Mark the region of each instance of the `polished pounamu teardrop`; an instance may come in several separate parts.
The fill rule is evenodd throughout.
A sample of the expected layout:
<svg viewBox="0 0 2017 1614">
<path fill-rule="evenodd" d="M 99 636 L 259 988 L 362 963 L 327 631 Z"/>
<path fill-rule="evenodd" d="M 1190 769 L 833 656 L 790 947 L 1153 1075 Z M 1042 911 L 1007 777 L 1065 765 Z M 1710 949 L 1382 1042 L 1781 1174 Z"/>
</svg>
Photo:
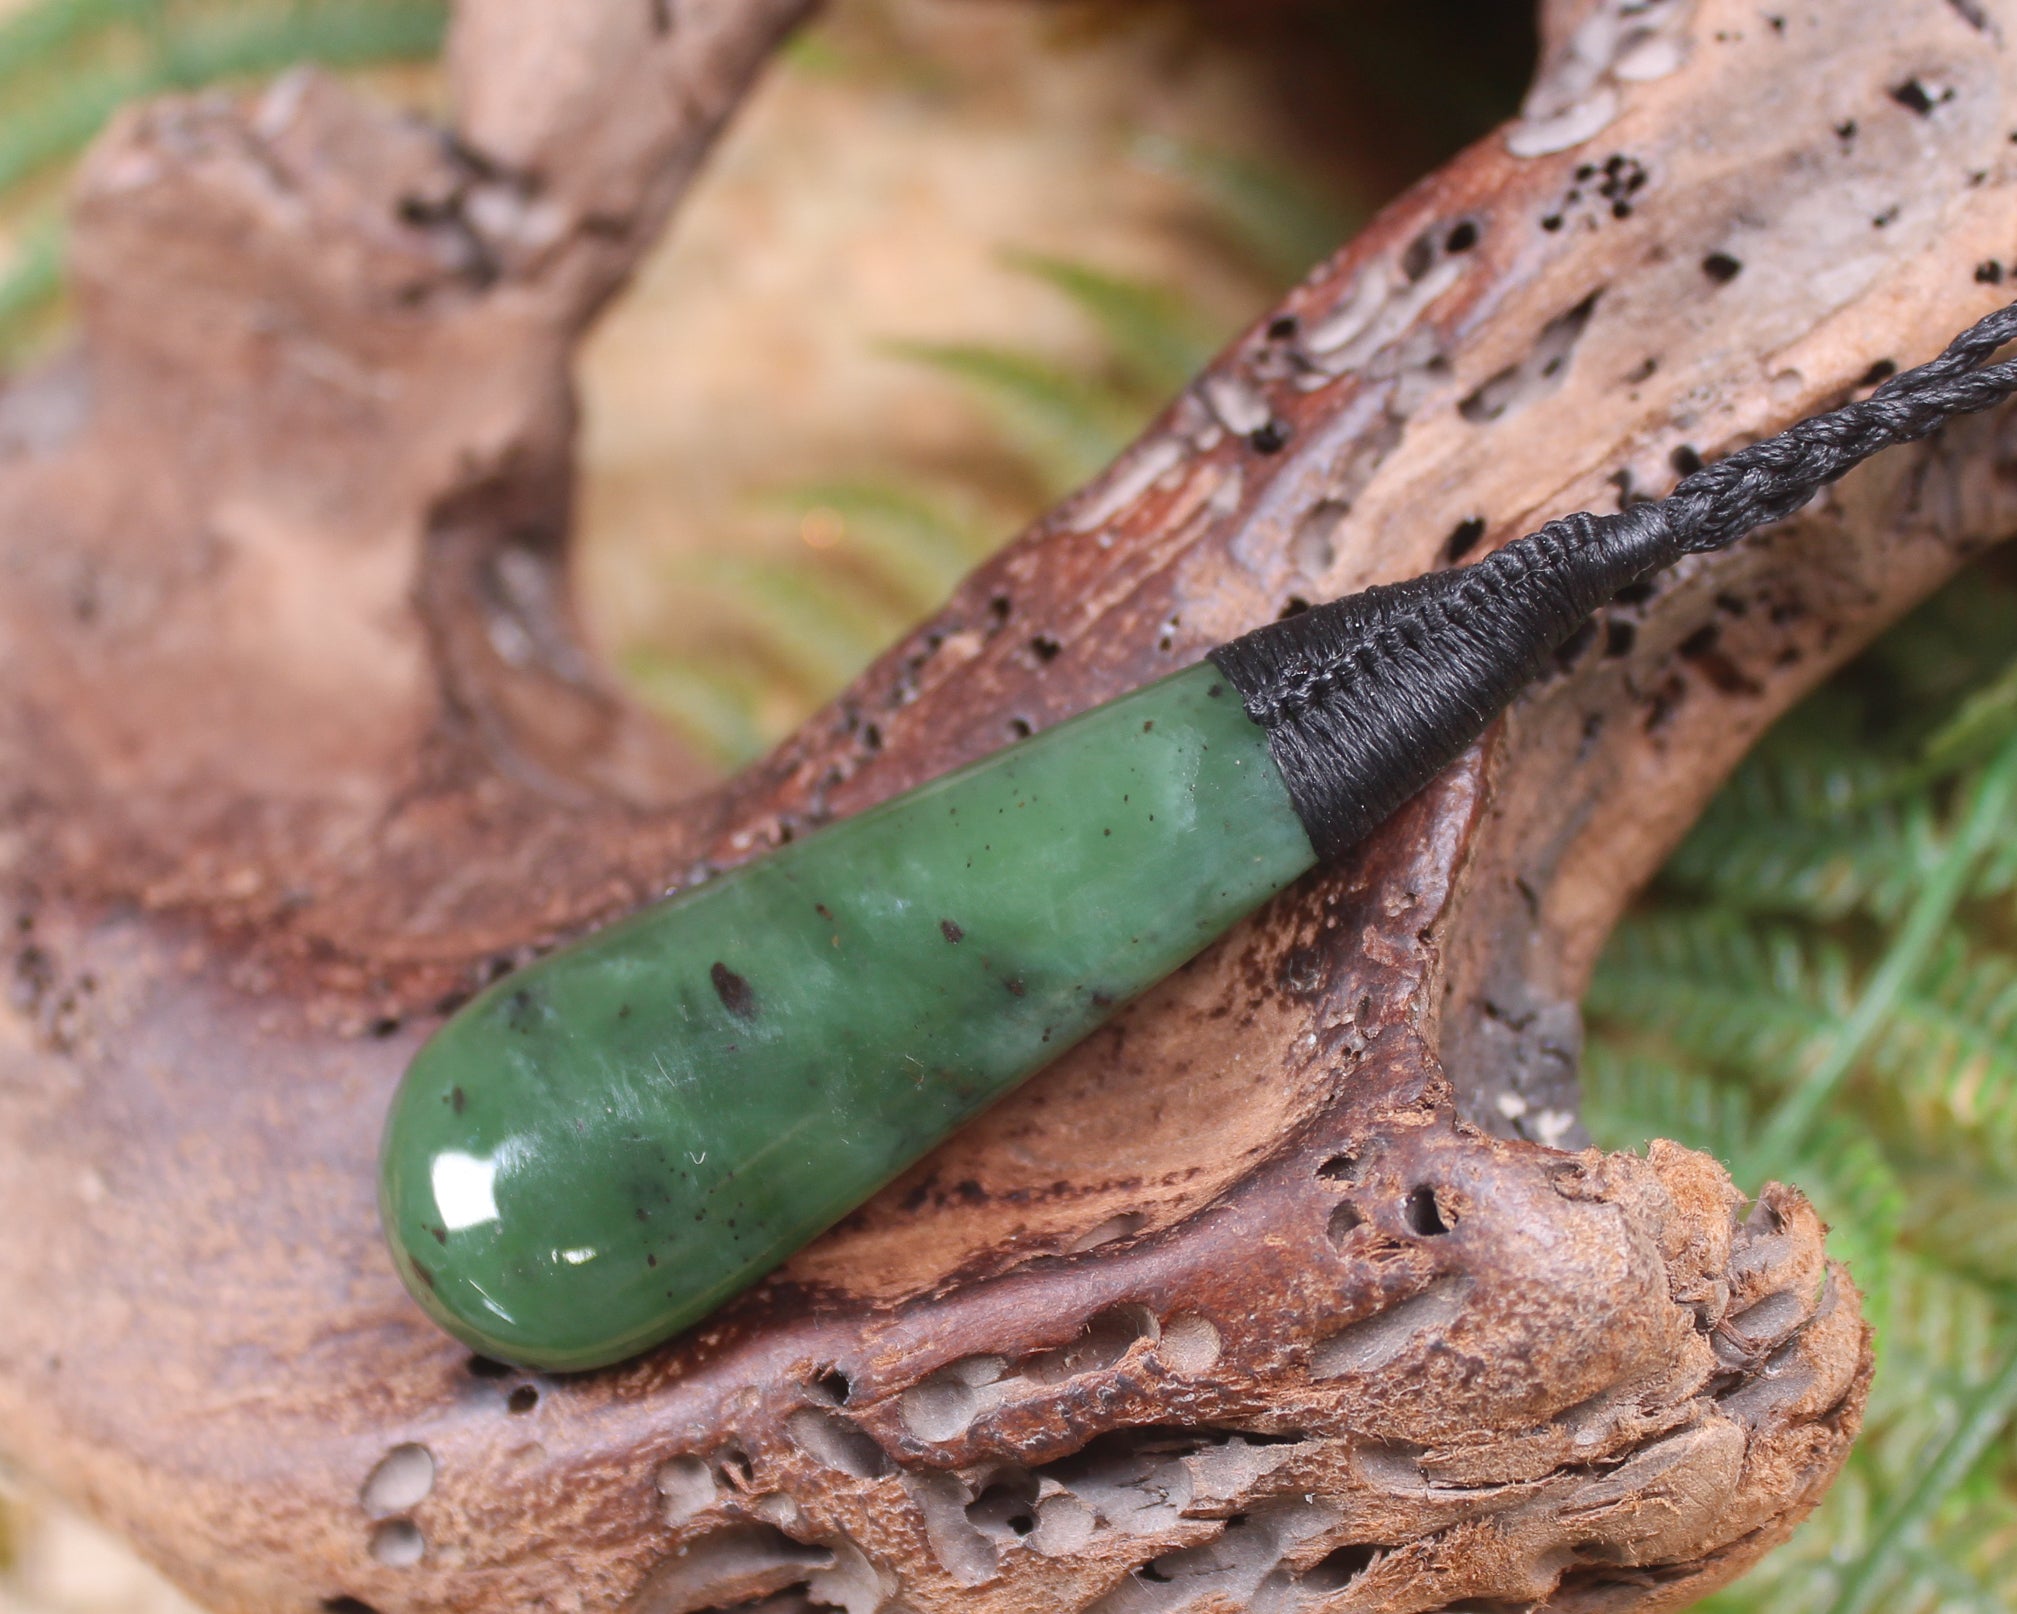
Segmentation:
<svg viewBox="0 0 2017 1614">
<path fill-rule="evenodd" d="M 1377 586 L 1254 629 L 1197 666 L 646 911 L 491 988 L 424 1047 L 398 1093 L 382 1150 L 381 1207 L 400 1273 L 430 1314 L 481 1351 L 538 1367 L 585 1368 L 621 1359 L 696 1320 L 840 1217 L 914 1159 L 1314 863 L 1352 847 L 1476 739 L 1600 605 L 1651 573 L 1785 516 L 1864 458 L 2017 395 L 2017 361 L 1990 362 L 2017 334 L 2016 303 L 1981 321 L 1932 362 L 1685 477 L 1667 499 L 1562 517 L 1462 568 Z"/>
<path fill-rule="evenodd" d="M 454 1017 L 417 1056 L 396 1099 L 382 1149 L 381 1206 L 401 1275 L 427 1312 L 480 1353 L 539 1368 L 579 1370 L 622 1359 L 686 1326 L 747 1285 L 1313 864 L 1315 855 L 1260 730 L 1217 668 L 1207 663 L 1110 703 L 638 914 L 493 986 Z"/>
</svg>

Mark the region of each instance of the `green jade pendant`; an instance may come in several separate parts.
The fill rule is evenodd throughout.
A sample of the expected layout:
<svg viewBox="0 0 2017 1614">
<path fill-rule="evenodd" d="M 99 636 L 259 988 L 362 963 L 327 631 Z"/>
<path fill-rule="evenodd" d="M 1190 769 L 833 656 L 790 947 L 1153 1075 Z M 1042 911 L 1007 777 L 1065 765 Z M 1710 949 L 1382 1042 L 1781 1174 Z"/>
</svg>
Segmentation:
<svg viewBox="0 0 2017 1614">
<path fill-rule="evenodd" d="M 421 1049 L 396 1096 L 382 1147 L 381 1210 L 399 1271 L 427 1313 L 479 1352 L 541 1369 L 585 1369 L 624 1359 L 693 1323 L 823 1231 L 929 1149 L 1318 862 L 1354 846 L 1476 739 L 1601 606 L 1630 584 L 1787 515 L 1869 455 L 2017 395 L 2017 361 L 1990 363 L 2017 335 L 2017 303 L 1963 332 L 1940 357 L 1853 401 L 1687 474 L 1668 498 L 1564 516 L 1462 567 L 1369 588 L 1251 630 L 1191 668 L 645 910 L 490 987 Z"/>
<path fill-rule="evenodd" d="M 1316 857 L 1261 731 L 1216 666 L 1203 662 L 653 906 L 495 984 L 454 1016 L 417 1055 L 396 1098 L 382 1147 L 381 1208 L 399 1270 L 416 1299 L 449 1332 L 487 1356 L 551 1371 L 592 1368 L 626 1358 L 695 1322 L 823 1231 L 954 1131 L 1312 866 Z"/>
</svg>

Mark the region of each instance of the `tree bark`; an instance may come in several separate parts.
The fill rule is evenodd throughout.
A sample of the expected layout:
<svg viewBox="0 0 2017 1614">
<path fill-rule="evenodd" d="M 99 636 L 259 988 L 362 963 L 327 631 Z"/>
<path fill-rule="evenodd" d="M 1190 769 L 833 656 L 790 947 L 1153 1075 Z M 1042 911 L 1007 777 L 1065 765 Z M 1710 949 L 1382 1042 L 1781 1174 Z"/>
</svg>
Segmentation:
<svg viewBox="0 0 2017 1614">
<path fill-rule="evenodd" d="M 1691 453 L 1712 457 L 1918 360 L 1992 305 L 2017 232 L 2017 12 L 1988 0 L 1840 0 L 1770 16 L 1734 0 L 1549 0 L 1543 70 L 1522 118 L 1421 183 L 1226 351 L 1113 468 L 1005 551 L 769 761 L 711 787 L 578 648 L 566 592 L 571 343 L 656 234 L 714 131 L 804 0 L 465 1 L 452 41 L 453 140 L 301 75 L 241 104 L 168 101 L 126 116 L 91 155 L 74 209 L 82 345 L 0 399 L 0 852 L 12 987 L 0 1047 L 0 1444 L 222 1611 L 564 1609 L 1275 1611 L 1674 1607 L 1738 1572 L 1810 1508 L 1848 1449 L 1870 1366 L 1854 1293 L 1797 1193 L 1773 1185 L 1748 1207 L 1713 1161 L 1666 1144 L 1640 1159 L 1575 1148 L 1576 997 L 1614 917 L 1769 720 L 2017 519 L 2010 418 L 1977 419 L 1862 470 L 1793 522 L 1619 604 L 1464 761 L 1351 858 L 1305 881 L 708 1324 L 620 1369 L 555 1379 L 472 1360 L 406 1301 L 378 1240 L 376 1130 L 404 1060 L 460 997 L 541 947 L 1185 663 L 1297 603 L 1451 564 L 1565 511 L 1664 490 Z"/>
</svg>

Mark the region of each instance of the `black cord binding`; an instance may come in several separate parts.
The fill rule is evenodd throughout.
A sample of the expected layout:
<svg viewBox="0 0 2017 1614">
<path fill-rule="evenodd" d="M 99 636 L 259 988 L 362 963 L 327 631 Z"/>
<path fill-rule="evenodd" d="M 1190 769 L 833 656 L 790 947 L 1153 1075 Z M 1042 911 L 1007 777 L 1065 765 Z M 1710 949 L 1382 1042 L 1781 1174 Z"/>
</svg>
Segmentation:
<svg viewBox="0 0 2017 1614">
<path fill-rule="evenodd" d="M 1719 549 L 1798 510 L 1820 489 L 1883 448 L 1924 438 L 1952 418 L 1992 408 L 2017 393 L 2017 360 L 1988 364 L 1995 352 L 2017 338 L 2017 303 L 1980 321 L 1930 363 L 1890 378 L 1869 398 L 1803 421 L 1685 477 L 1669 497 L 1605 516 L 1580 513 L 1563 517 L 1461 569 L 1374 587 L 1252 632 L 1210 653 L 1261 727 L 1316 852 L 1327 858 L 1357 842 L 1459 755 L 1588 617 L 1621 589 L 1687 555 Z"/>
</svg>

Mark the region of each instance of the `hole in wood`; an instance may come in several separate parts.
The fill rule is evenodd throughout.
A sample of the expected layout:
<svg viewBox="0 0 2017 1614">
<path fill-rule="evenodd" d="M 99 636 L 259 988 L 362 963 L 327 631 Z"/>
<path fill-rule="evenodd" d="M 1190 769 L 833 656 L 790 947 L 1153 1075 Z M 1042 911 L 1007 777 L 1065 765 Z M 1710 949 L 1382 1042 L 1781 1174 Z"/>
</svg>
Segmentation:
<svg viewBox="0 0 2017 1614">
<path fill-rule="evenodd" d="M 1078 1254 L 1132 1236 L 1147 1224 L 1148 1218 L 1144 1212 L 1126 1211 L 1107 1218 L 1075 1239 L 1067 1248 L 1068 1253 Z"/>
<path fill-rule="evenodd" d="M 648 1614 L 717 1614 L 728 1609 L 755 1614 L 752 1604 L 769 1614 L 793 1614 L 812 1606 L 802 1593 L 809 1576 L 834 1565 L 835 1553 L 825 1548 L 803 1545 L 768 1524 L 745 1524 L 702 1537 L 659 1561 L 646 1577 L 628 1607 Z"/>
<path fill-rule="evenodd" d="M 421 1531 L 409 1519 L 386 1520 L 373 1528 L 368 1548 L 371 1557 L 383 1566 L 394 1568 L 404 1568 L 416 1566 L 425 1555 L 426 1543 Z"/>
<path fill-rule="evenodd" d="M 1223 1348 L 1219 1330 L 1207 1319 L 1199 1315 L 1187 1314 L 1171 1318 L 1164 1326 L 1159 1352 L 1162 1361 L 1175 1372 L 1189 1374 L 1206 1372 L 1217 1362 Z"/>
<path fill-rule="evenodd" d="M 1302 1588 L 1320 1593 L 1343 1591 L 1365 1572 L 1386 1548 L 1372 1544 L 1352 1544 L 1337 1548 L 1322 1559 L 1301 1577 Z"/>
<path fill-rule="evenodd" d="M 1450 1220 L 1445 1215 L 1434 1188 L 1429 1185 L 1418 1185 L 1408 1195 L 1404 1205 L 1404 1217 L 1409 1230 L 1420 1236 L 1429 1237 L 1445 1234 L 1450 1230 Z"/>
<path fill-rule="evenodd" d="M 1317 1169 L 1317 1176 L 1324 1181 L 1341 1184 L 1352 1184 L 1357 1182 L 1360 1165 L 1358 1158 L 1350 1153 L 1341 1153 L 1328 1157 Z"/>
<path fill-rule="evenodd" d="M 373 1469 L 361 1488 L 360 1501 L 365 1513 L 374 1518 L 383 1518 L 408 1511 L 430 1495 L 435 1479 L 435 1462 L 428 1448 L 415 1442 L 395 1446 Z"/>
<path fill-rule="evenodd" d="M 1469 554 L 1483 537 L 1487 529 L 1487 521 L 1481 516 L 1466 518 L 1455 526 L 1445 543 L 1445 557 L 1447 562 L 1454 564 Z"/>
<path fill-rule="evenodd" d="M 655 1486 L 664 1501 L 663 1515 L 668 1525 L 681 1523 L 712 1505 L 718 1495 L 718 1487 L 709 1466 L 698 1456 L 682 1455 L 660 1464 L 654 1475 Z"/>
<path fill-rule="evenodd" d="M 1348 1201 L 1338 1205 L 1330 1214 L 1326 1229 L 1329 1240 L 1335 1246 L 1341 1246 L 1349 1234 L 1363 1223 L 1364 1218 L 1355 1206 Z"/>
<path fill-rule="evenodd" d="M 969 1521 L 984 1533 L 997 1536 L 1022 1537 L 1032 1534 L 1037 1526 L 1038 1483 L 1034 1475 L 1023 1469 L 1011 1469 L 987 1483 L 966 1510 Z"/>
<path fill-rule="evenodd" d="M 1102 1311 L 1089 1319 L 1078 1337 L 1064 1346 L 1036 1354 L 1019 1365 L 1019 1375 L 1038 1385 L 1055 1385 L 1079 1376 L 1114 1366 L 1140 1341 L 1155 1341 L 1161 1332 L 1154 1314 L 1144 1305 L 1122 1305 Z"/>
<path fill-rule="evenodd" d="M 793 1412 L 786 1421 L 787 1432 L 794 1443 L 827 1467 L 857 1479 L 875 1480 L 890 1472 L 888 1458 L 874 1439 L 850 1420 L 833 1411 L 818 1407 L 809 1407 Z"/>
</svg>

